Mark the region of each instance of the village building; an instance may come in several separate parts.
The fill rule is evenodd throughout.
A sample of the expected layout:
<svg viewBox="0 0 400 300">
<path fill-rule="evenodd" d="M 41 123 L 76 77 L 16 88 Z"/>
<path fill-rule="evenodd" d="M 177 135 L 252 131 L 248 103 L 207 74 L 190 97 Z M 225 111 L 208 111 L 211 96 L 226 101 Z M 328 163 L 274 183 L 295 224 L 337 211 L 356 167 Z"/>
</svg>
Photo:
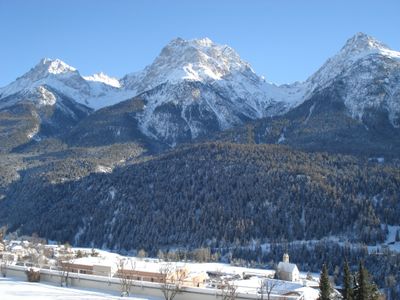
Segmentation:
<svg viewBox="0 0 400 300">
<path fill-rule="evenodd" d="M 94 275 L 99 276 L 106 276 L 110 277 L 114 275 L 117 271 L 117 264 L 113 265 L 109 263 L 107 263 L 96 257 L 87 257 L 81 258 L 71 260 L 67 262 L 62 262 L 62 267 L 66 270 L 70 272 L 82 274 Z"/>
<path fill-rule="evenodd" d="M 153 262 L 149 262 L 138 260 L 133 261 L 129 260 L 125 261 L 122 266 L 118 263 L 112 264 L 108 264 L 95 257 L 86 257 L 82 258 L 74 259 L 68 262 L 63 262 L 63 268 L 70 272 L 84 274 L 114 277 L 126 277 L 133 280 L 158 283 L 162 283 L 166 280 L 171 282 L 178 281 L 178 276 L 183 286 L 199 287 L 203 287 L 208 276 L 205 272 L 193 272 L 184 264 L 179 264 L 174 265 L 172 270 L 167 274 L 162 274 L 163 266 L 167 263 Z"/>
<path fill-rule="evenodd" d="M 290 263 L 289 260 L 289 256 L 286 252 L 283 256 L 283 261 L 278 264 L 277 271 L 277 277 L 278 279 L 287 281 L 296 282 L 300 280 L 300 274 L 296 264 Z"/>
<path fill-rule="evenodd" d="M 181 284 L 185 286 L 198 287 L 204 286 L 206 280 L 208 276 L 205 272 L 192 272 L 186 264 L 178 263 L 168 266 L 169 263 L 162 262 L 142 261 L 135 261 L 132 267 L 128 265 L 125 269 L 119 269 L 114 276 L 119 277 L 128 275 L 132 279 L 139 281 L 143 281 L 161 283 L 166 282 L 175 282 L 180 281 Z M 163 270 L 170 269 L 168 273 Z"/>
</svg>

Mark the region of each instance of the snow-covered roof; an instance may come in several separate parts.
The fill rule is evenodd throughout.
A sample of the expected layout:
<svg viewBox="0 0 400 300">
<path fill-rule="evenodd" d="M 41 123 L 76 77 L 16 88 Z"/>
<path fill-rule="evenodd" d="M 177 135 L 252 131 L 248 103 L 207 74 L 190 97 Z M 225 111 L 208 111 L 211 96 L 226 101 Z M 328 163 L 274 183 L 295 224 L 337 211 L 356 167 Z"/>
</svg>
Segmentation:
<svg viewBox="0 0 400 300">
<path fill-rule="evenodd" d="M 306 295 L 304 299 L 310 300 L 314 300 L 318 299 L 318 291 L 310 287 L 306 287 L 299 283 L 280 280 L 272 279 L 262 279 L 258 277 L 254 276 L 249 279 L 245 280 L 238 280 L 233 282 L 238 288 L 238 292 L 251 294 L 256 292 L 260 292 L 261 280 L 264 284 L 264 286 L 273 286 L 272 290 L 272 294 L 279 295 L 284 295 L 291 292 L 295 292 Z"/>
<path fill-rule="evenodd" d="M 119 267 L 121 259 L 123 262 L 125 270 L 131 270 L 147 272 L 158 273 L 162 267 L 169 263 L 165 262 L 160 262 L 157 260 L 145 260 L 134 258 L 123 258 L 118 255 L 109 253 L 109 255 L 100 255 L 96 257 L 91 256 L 73 259 L 71 262 L 75 264 L 90 266 L 96 265 L 116 267 Z M 179 262 L 175 263 L 175 262 L 170 264 L 172 269 L 185 267 L 187 264 Z"/>
<path fill-rule="evenodd" d="M 304 299 L 311 300 L 316 300 L 319 298 L 319 294 L 318 290 L 315 289 L 310 287 L 300 287 L 302 288 L 298 288 L 294 290 L 300 292 L 303 294 L 304 298 Z"/>
<path fill-rule="evenodd" d="M 298 268 L 297 268 L 296 264 L 289 263 L 285 262 L 280 262 L 278 265 L 278 270 L 281 271 L 289 273 L 296 271 L 298 272 Z"/>
<path fill-rule="evenodd" d="M 113 262 L 109 260 L 105 260 L 104 258 L 100 257 L 93 257 L 89 256 L 89 257 L 76 258 L 76 259 L 71 260 L 71 263 L 90 266 L 96 265 L 111 266 L 112 266 Z M 113 263 L 116 264 L 116 262 Z"/>
</svg>

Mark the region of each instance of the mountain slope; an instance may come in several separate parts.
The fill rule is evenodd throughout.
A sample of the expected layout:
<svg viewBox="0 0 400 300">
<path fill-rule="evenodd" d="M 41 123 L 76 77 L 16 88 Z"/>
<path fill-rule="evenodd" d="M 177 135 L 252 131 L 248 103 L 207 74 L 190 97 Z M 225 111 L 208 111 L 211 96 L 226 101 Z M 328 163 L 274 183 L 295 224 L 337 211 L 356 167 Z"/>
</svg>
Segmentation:
<svg viewBox="0 0 400 300">
<path fill-rule="evenodd" d="M 257 145 L 237 145 L 216 143 L 181 147 L 160 157 L 119 169 L 110 174 L 94 174 L 80 180 L 54 184 L 43 183 L 38 177 L 31 177 L 28 184 L 14 183 L 9 192 L 9 197 L 3 200 L 0 218 L 13 230 L 20 228 L 23 233 L 37 232 L 41 236 L 82 245 L 124 250 L 145 248 L 155 254 L 160 247 L 209 245 L 213 246 L 246 245 L 257 239 L 261 242 L 283 240 L 319 239 L 335 235 L 371 243 L 384 239 L 385 234 L 380 225 L 384 220 L 390 224 L 398 224 L 400 209 L 397 199 L 400 179 L 398 169 L 344 156 L 335 155 L 307 154 L 279 146 Z"/>
<path fill-rule="evenodd" d="M 97 111 L 81 121 L 75 127 L 61 138 L 72 146 L 85 147 L 94 146 L 111 145 L 121 143 L 127 143 L 132 142 L 142 146 L 148 150 L 152 149 L 156 149 L 160 150 L 164 149 L 161 144 L 150 139 L 141 132 L 137 119 L 135 117 L 137 113 L 143 111 L 144 101 L 139 97 L 135 97 L 129 100 L 123 101 L 115 105 L 97 110 Z"/>
<path fill-rule="evenodd" d="M 231 105 L 231 99 L 227 96 L 220 93 L 210 84 L 194 81 L 185 81 L 174 84 L 165 83 L 118 104 L 98 110 L 74 128 L 67 138 L 69 142 L 74 144 L 82 142 L 86 143 L 90 141 L 95 144 L 108 144 L 123 141 L 136 141 L 136 137 L 142 137 L 152 143 L 163 145 L 162 149 L 173 147 L 181 143 L 189 142 L 193 139 L 201 137 L 205 138 L 211 134 L 254 119 L 257 112 L 254 108 L 244 103 L 240 105 Z M 128 138 L 124 132 L 137 132 Z M 108 138 L 103 138 L 105 133 Z M 276 104 L 275 108 L 280 107 Z"/>
<path fill-rule="evenodd" d="M 39 141 L 44 138 L 61 135 L 67 132 L 82 119 L 90 114 L 91 109 L 79 103 L 48 86 L 39 86 L 31 91 L 21 91 L 0 100 L 1 101 L 8 104 L 0 108 L 0 152 L 8 152 L 18 147 L 33 141 Z"/>
<path fill-rule="evenodd" d="M 281 144 L 300 150 L 334 153 L 340 153 L 367 156 L 374 159 L 381 158 L 400 158 L 400 130 L 392 126 L 387 112 L 382 112 L 371 110 L 365 110 L 363 120 L 359 120 L 352 117 L 344 103 L 338 84 L 335 86 L 316 93 L 308 100 L 284 115 L 271 118 L 265 118 L 216 134 L 213 139 L 238 143 Z"/>
</svg>

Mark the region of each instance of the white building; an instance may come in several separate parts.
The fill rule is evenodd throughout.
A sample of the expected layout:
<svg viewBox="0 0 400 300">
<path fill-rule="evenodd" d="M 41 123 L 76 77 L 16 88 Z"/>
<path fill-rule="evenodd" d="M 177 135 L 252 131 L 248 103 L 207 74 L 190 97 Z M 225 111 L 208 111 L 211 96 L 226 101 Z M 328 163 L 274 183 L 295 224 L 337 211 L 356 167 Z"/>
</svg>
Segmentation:
<svg viewBox="0 0 400 300">
<path fill-rule="evenodd" d="M 299 271 L 296 265 L 289 262 L 289 256 L 286 252 L 283 256 L 283 261 L 278 264 L 277 273 L 277 277 L 282 280 L 294 282 L 299 280 Z"/>
</svg>

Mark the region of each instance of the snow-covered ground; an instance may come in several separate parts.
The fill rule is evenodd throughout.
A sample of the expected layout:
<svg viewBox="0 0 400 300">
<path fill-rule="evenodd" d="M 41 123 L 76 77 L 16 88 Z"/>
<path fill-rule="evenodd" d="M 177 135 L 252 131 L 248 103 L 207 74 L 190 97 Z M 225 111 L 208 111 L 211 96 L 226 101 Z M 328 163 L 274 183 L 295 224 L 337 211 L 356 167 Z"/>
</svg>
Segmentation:
<svg viewBox="0 0 400 300">
<path fill-rule="evenodd" d="M 397 231 L 400 231 L 400 226 L 390 226 L 389 224 L 388 229 L 388 233 L 385 242 L 376 246 L 368 246 L 368 249 L 371 254 L 371 252 L 375 252 L 379 249 L 382 250 L 383 248 L 387 248 L 392 251 L 400 253 L 400 242 L 396 240 L 396 235 Z"/>
<path fill-rule="evenodd" d="M 26 299 L 33 300 L 92 300 L 119 299 L 144 300 L 160 300 L 160 298 L 154 298 L 134 296 L 128 298 L 126 297 L 122 298 L 117 296 L 117 294 L 105 293 L 99 291 L 60 287 L 48 284 L 38 283 L 30 283 L 11 278 L 0 278 L 0 299 L 5 300 L 22 300 Z"/>
</svg>

